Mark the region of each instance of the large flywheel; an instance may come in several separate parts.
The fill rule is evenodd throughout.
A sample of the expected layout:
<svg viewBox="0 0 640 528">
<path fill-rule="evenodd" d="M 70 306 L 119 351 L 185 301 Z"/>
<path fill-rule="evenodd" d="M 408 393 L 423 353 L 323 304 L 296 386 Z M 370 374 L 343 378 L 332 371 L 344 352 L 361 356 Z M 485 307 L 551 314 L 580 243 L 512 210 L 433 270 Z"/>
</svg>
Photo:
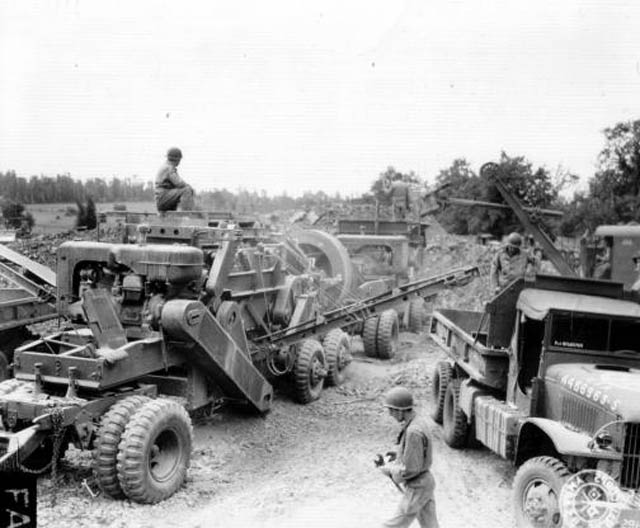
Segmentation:
<svg viewBox="0 0 640 528">
<path fill-rule="evenodd" d="M 301 230 L 296 236 L 298 244 L 307 257 L 314 259 L 315 268 L 322 271 L 327 279 L 335 279 L 335 281 L 327 280 L 326 285 L 323 289 L 323 296 L 327 298 L 326 300 L 334 304 L 338 304 L 345 299 L 355 286 L 355 273 L 347 250 L 344 246 L 335 236 L 320 230 Z"/>
</svg>

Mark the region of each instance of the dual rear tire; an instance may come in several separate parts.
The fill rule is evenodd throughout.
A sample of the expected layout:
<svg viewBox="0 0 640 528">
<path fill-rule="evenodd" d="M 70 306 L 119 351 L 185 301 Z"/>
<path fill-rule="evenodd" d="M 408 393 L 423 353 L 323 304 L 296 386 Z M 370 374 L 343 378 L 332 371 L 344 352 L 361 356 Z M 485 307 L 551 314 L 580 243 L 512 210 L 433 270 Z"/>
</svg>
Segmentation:
<svg viewBox="0 0 640 528">
<path fill-rule="evenodd" d="M 468 418 L 460 405 L 460 390 L 462 379 L 456 377 L 455 369 L 447 361 L 441 361 L 436 364 L 432 377 L 432 384 L 431 388 L 432 404 L 431 417 L 435 422 L 443 425 L 444 440 L 451 448 L 461 448 L 466 446 L 468 442 L 470 429 Z"/>
<path fill-rule="evenodd" d="M 382 359 L 392 359 L 396 355 L 399 344 L 399 326 L 398 315 L 394 309 L 384 310 L 379 316 L 374 316 L 365 320 L 362 339 L 363 339 L 364 351 L 366 356 Z"/>
<path fill-rule="evenodd" d="M 94 451 L 94 473 L 100 489 L 111 498 L 125 498 L 142 503 L 156 503 L 173 495 L 183 485 L 190 462 L 193 434 L 191 421 L 185 409 L 175 401 L 164 399 L 153 399 L 138 395 L 128 397 L 114 404 L 102 419 Z"/>
<path fill-rule="evenodd" d="M 449 381 L 445 394 L 443 413 L 443 436 L 445 441 L 450 447 L 458 449 L 465 447 L 468 443 L 469 431 L 469 425 L 467 416 L 460 406 L 460 389 L 461 381 L 458 377 Z"/>
</svg>

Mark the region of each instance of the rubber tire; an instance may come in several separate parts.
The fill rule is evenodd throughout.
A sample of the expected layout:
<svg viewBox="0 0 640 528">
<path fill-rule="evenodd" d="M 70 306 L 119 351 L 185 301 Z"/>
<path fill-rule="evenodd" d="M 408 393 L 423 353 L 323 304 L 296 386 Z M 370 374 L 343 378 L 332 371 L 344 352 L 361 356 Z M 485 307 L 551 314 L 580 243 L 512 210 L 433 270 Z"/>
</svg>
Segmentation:
<svg viewBox="0 0 640 528">
<path fill-rule="evenodd" d="M 126 497 L 135 502 L 151 504 L 164 500 L 174 494 L 184 482 L 189 465 L 193 440 L 193 430 L 190 418 L 185 409 L 175 401 L 164 399 L 154 399 L 143 404 L 131 417 L 122 435 L 122 439 L 119 445 L 117 459 L 117 471 L 119 483 Z M 170 440 L 175 441 L 175 452 L 174 460 L 169 459 L 173 464 L 161 480 L 154 475 L 151 466 L 151 455 L 159 438 L 166 441 L 166 435 L 170 435 Z"/>
<path fill-rule="evenodd" d="M 345 380 L 346 376 L 345 372 L 346 364 L 340 369 L 339 359 L 341 356 L 348 361 L 350 357 L 351 349 L 349 337 L 345 332 L 340 329 L 334 329 L 327 334 L 323 342 L 324 351 L 327 365 L 327 375 L 324 382 L 328 386 L 340 386 Z"/>
<path fill-rule="evenodd" d="M 294 397 L 297 403 L 306 404 L 316 400 L 320 397 L 324 384 L 326 378 L 322 378 L 313 385 L 311 378 L 314 363 L 319 361 L 326 369 L 326 364 L 325 357 L 322 345 L 316 339 L 305 339 L 299 349 L 294 368 Z"/>
<path fill-rule="evenodd" d="M 379 316 L 375 315 L 366 319 L 364 325 L 362 336 L 364 351 L 365 355 L 369 357 L 378 357 L 377 348 L 377 336 L 379 321 Z"/>
<path fill-rule="evenodd" d="M 398 349 L 399 337 L 399 324 L 397 312 L 391 308 L 381 313 L 377 331 L 376 343 L 377 354 L 380 359 L 390 359 L 394 357 Z"/>
<path fill-rule="evenodd" d="M 570 473 L 564 464 L 559 460 L 553 457 L 547 456 L 539 456 L 528 460 L 519 468 L 514 478 L 513 485 L 513 502 L 517 528 L 528 528 L 533 525 L 525 518 L 525 507 L 524 494 L 529 484 L 534 480 L 539 479 L 545 481 L 554 492 L 559 500 L 561 488 L 569 477 Z M 557 521 L 549 526 L 562 526 L 562 520 L 558 517 Z"/>
<path fill-rule="evenodd" d="M 447 361 L 439 361 L 435 366 L 432 377 L 431 390 L 432 402 L 433 406 L 430 414 L 433 420 L 438 424 L 442 424 L 443 422 L 444 405 L 447 387 L 454 375 L 453 367 Z"/>
<path fill-rule="evenodd" d="M 462 410 L 459 405 L 459 398 L 461 379 L 452 379 L 448 384 L 445 395 L 445 399 L 443 411 L 443 436 L 445 441 L 450 447 L 458 449 L 466 446 L 468 437 L 469 427 L 466 414 Z"/>
<path fill-rule="evenodd" d="M 426 311 L 424 305 L 424 300 L 420 298 L 410 300 L 408 308 L 409 313 L 408 316 L 408 331 L 415 333 L 420 333 L 424 327 L 425 315 Z"/>
<path fill-rule="evenodd" d="M 117 472 L 117 461 L 118 449 L 122 436 L 131 416 L 145 403 L 151 399 L 141 395 L 134 395 L 125 398 L 113 404 L 101 419 L 97 437 L 94 443 L 93 458 L 93 470 L 95 479 L 100 489 L 105 495 L 114 499 L 121 499 L 126 497 L 119 483 Z"/>
</svg>

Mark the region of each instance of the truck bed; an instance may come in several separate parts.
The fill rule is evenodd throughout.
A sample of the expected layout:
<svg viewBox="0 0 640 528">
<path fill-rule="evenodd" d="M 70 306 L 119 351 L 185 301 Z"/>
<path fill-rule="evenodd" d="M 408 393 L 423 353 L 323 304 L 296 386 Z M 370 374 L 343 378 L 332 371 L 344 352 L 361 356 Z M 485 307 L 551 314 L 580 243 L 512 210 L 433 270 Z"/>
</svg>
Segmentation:
<svg viewBox="0 0 640 528">
<path fill-rule="evenodd" d="M 508 353 L 506 349 L 487 347 L 487 341 L 488 315 L 482 312 L 447 309 L 441 309 L 433 313 L 429 334 L 432 339 L 446 352 L 449 357 L 473 379 L 479 383 L 491 388 L 501 390 L 505 390 L 508 370 Z"/>
</svg>

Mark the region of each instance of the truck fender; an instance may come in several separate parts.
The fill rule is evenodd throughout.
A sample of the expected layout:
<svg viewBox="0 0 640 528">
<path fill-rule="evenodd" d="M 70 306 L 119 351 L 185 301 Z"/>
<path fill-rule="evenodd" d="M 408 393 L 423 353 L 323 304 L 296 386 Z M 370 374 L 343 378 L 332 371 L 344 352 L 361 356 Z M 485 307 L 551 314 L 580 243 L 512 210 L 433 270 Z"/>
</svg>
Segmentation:
<svg viewBox="0 0 640 528">
<path fill-rule="evenodd" d="M 468 378 L 461 383 L 459 397 L 459 405 L 467 417 L 467 421 L 470 423 L 474 414 L 474 403 L 476 397 L 481 396 L 490 395 L 490 392 L 475 384 L 472 379 Z"/>
<path fill-rule="evenodd" d="M 544 455 L 549 455 L 553 453 L 532 451 L 529 446 L 533 445 L 540 450 L 544 451 L 545 447 L 550 447 L 544 440 L 548 440 L 559 455 L 572 456 L 592 457 L 597 455 L 589 445 L 591 437 L 587 434 L 570 430 L 559 422 L 544 418 L 527 418 L 521 425 L 518 434 L 515 463 L 519 465 L 529 458 L 528 454 L 533 452 L 533 456 Z M 601 458 L 604 454 L 598 449 L 597 457 Z"/>
</svg>

